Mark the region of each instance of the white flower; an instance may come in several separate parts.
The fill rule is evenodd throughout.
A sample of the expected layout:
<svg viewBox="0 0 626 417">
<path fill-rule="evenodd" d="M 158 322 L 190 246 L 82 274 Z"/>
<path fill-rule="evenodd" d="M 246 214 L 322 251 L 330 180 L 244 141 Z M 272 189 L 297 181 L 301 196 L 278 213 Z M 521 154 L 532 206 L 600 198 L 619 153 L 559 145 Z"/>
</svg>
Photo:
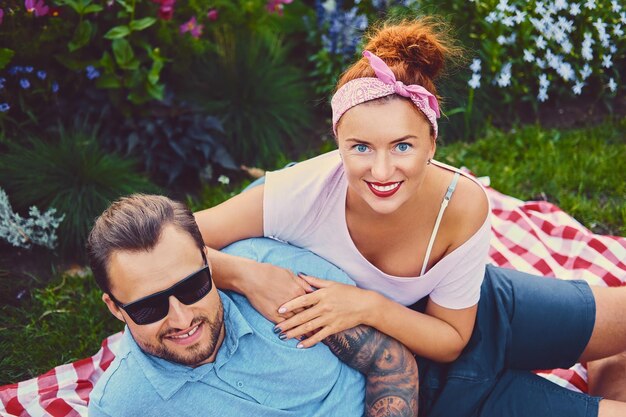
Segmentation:
<svg viewBox="0 0 626 417">
<path fill-rule="evenodd" d="M 520 11 L 518 10 L 515 15 L 514 19 L 517 24 L 521 24 L 523 21 L 526 15 L 526 12 Z"/>
<path fill-rule="evenodd" d="M 228 185 L 230 182 L 230 178 L 224 175 L 220 175 L 217 180 L 220 183 L 224 185 Z"/>
<path fill-rule="evenodd" d="M 587 79 L 592 73 L 592 71 L 589 65 L 590 64 L 585 64 L 582 70 L 580 70 L 580 73 L 583 80 Z"/>
<path fill-rule="evenodd" d="M 626 25 L 626 12 L 622 12 L 620 15 L 620 19 L 621 23 Z"/>
<path fill-rule="evenodd" d="M 604 68 L 609 68 L 613 65 L 612 60 L 612 55 L 603 55 L 602 58 L 602 66 L 606 67 Z"/>
<path fill-rule="evenodd" d="M 508 16 L 502 20 L 502 22 L 505 26 L 510 27 L 516 26 L 515 25 L 515 21 L 513 16 Z"/>
<path fill-rule="evenodd" d="M 570 5 L 570 9 L 569 11 L 571 15 L 575 16 L 579 14 L 580 14 L 581 10 L 580 5 L 577 3 L 573 3 Z"/>
<path fill-rule="evenodd" d="M 561 47 L 564 53 L 568 54 L 572 51 L 573 47 L 570 41 L 566 39 L 562 42 Z"/>
<path fill-rule="evenodd" d="M 596 8 L 595 0 L 587 0 L 586 4 L 585 2 L 585 7 L 590 10 L 591 10 Z"/>
<path fill-rule="evenodd" d="M 544 48 L 548 45 L 542 36 L 539 36 L 536 40 L 536 45 L 538 49 L 546 49 Z"/>
<path fill-rule="evenodd" d="M 481 60 L 477 58 L 473 59 L 471 66 L 470 64 L 470 69 L 475 73 L 479 72 L 481 69 Z"/>
<path fill-rule="evenodd" d="M 331 13 L 335 11 L 337 7 L 336 2 L 335 0 L 328 0 L 323 3 L 322 2 L 322 7 L 323 7 L 326 13 Z"/>
<path fill-rule="evenodd" d="M 509 8 L 509 4 L 508 6 L 507 0 L 500 0 L 500 1 L 496 7 L 499 11 L 504 12 L 508 10 Z"/>
<path fill-rule="evenodd" d="M 493 11 L 491 12 L 490 12 L 488 16 L 485 18 L 486 22 L 490 23 L 494 23 L 495 21 L 499 20 L 499 15 L 497 12 Z"/>
<path fill-rule="evenodd" d="M 511 81 L 511 69 L 512 63 L 508 63 L 503 66 L 501 71 L 496 81 L 497 83 L 500 87 L 506 87 L 510 85 Z"/>
<path fill-rule="evenodd" d="M 474 73 L 468 83 L 469 87 L 473 89 L 477 89 L 481 86 L 480 81 L 481 75 L 476 73 Z"/>
<path fill-rule="evenodd" d="M 574 94 L 579 95 L 582 93 L 582 89 L 585 84 L 586 83 L 582 82 L 578 81 L 580 82 L 576 82 L 572 89 L 574 93 Z"/>
<path fill-rule="evenodd" d="M 558 25 L 560 28 L 568 33 L 572 32 L 574 28 L 574 22 L 571 20 L 569 20 L 562 16 L 559 16 L 558 21 Z"/>
<path fill-rule="evenodd" d="M 536 1 L 535 10 L 536 14 L 540 15 L 544 15 L 546 11 L 545 7 L 543 3 L 543 2 L 538 1 L 537 3 Z"/>
<path fill-rule="evenodd" d="M 611 53 L 611 54 L 615 54 L 617 51 L 617 47 L 613 44 L 611 44 L 609 49 Z"/>
<path fill-rule="evenodd" d="M 541 74 L 539 78 L 540 88 L 543 89 L 547 90 L 548 86 L 549 88 L 550 82 L 546 74 Z"/>
<path fill-rule="evenodd" d="M 548 99 L 547 90 L 542 89 L 541 88 L 537 97 L 539 101 L 544 102 Z"/>
<path fill-rule="evenodd" d="M 535 58 L 533 52 L 527 49 L 525 49 L 524 52 L 524 61 L 528 62 L 532 62 Z"/>
<path fill-rule="evenodd" d="M 536 64 L 538 68 L 543 69 L 545 68 L 545 61 L 543 59 L 537 58 L 536 60 Z"/>
<path fill-rule="evenodd" d="M 568 5 L 566 0 L 555 0 L 554 5 L 554 7 L 557 11 L 560 10 L 566 9 Z"/>
<path fill-rule="evenodd" d="M 502 35 L 501 35 L 497 37 L 497 40 L 498 44 L 503 45 L 507 43 L 507 38 L 506 38 Z"/>
<path fill-rule="evenodd" d="M 615 92 L 617 88 L 617 85 L 614 79 L 611 77 L 609 81 L 609 82 L 608 86 L 611 91 L 611 92 Z"/>
<path fill-rule="evenodd" d="M 624 31 L 622 29 L 620 24 L 616 24 L 613 29 L 613 34 L 617 37 L 621 37 L 624 35 Z"/>
<path fill-rule="evenodd" d="M 614 0 L 611 2 L 612 6 L 612 11 L 616 13 L 620 12 L 621 8 L 620 4 L 615 0 Z"/>
<path fill-rule="evenodd" d="M 574 71 L 570 63 L 565 62 L 561 62 L 557 70 L 557 72 L 565 81 L 569 81 L 573 79 L 575 75 Z"/>
</svg>

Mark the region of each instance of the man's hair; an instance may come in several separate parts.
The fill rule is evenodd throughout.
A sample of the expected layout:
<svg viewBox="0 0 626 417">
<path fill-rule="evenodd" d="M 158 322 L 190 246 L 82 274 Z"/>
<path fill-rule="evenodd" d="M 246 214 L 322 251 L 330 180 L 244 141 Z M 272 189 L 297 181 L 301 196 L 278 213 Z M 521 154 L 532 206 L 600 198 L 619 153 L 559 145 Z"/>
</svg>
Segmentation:
<svg viewBox="0 0 626 417">
<path fill-rule="evenodd" d="M 103 292 L 110 294 L 110 278 L 108 274 L 108 266 L 112 253 L 116 251 L 150 251 L 158 244 L 163 228 L 167 225 L 172 225 L 185 232 L 189 233 L 200 250 L 204 249 L 204 244 L 199 228 L 191 211 L 182 203 L 163 196 L 139 194 L 134 194 L 122 198 L 112 204 L 97 218 L 88 238 L 87 251 L 91 267 L 96 281 Z"/>
</svg>

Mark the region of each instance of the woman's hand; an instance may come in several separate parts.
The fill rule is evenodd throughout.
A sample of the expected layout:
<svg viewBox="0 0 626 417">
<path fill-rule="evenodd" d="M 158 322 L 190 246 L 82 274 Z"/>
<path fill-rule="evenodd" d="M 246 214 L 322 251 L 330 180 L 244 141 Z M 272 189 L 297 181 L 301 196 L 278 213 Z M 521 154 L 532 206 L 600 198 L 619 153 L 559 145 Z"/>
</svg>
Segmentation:
<svg viewBox="0 0 626 417">
<path fill-rule="evenodd" d="M 305 281 L 287 269 L 264 263 L 254 263 L 254 269 L 249 272 L 250 279 L 246 281 L 244 293 L 253 307 L 269 320 L 275 323 L 279 323 L 292 316 L 301 310 L 288 311 L 284 313 L 278 313 L 279 307 L 288 301 L 295 299 L 309 292 L 313 291 L 313 288 Z"/>
<path fill-rule="evenodd" d="M 296 338 L 303 336 L 308 337 L 299 343 L 297 347 L 306 348 L 313 346 L 330 335 L 349 329 L 361 324 L 366 324 L 366 318 L 370 310 L 371 292 L 348 285 L 299 274 L 302 279 L 312 286 L 319 289 L 311 293 L 301 296 L 282 305 L 278 311 L 281 315 L 295 312 L 294 316 L 277 324 L 276 331 L 284 335 L 283 339 Z"/>
</svg>

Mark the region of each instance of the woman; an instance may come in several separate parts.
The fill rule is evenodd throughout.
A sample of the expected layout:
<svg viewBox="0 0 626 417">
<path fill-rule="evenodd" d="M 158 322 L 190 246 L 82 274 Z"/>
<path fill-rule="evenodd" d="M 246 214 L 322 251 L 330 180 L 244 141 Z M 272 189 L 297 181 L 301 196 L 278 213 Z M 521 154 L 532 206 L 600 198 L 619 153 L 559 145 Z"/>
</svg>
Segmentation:
<svg viewBox="0 0 626 417">
<path fill-rule="evenodd" d="M 559 306 L 560 312 L 575 308 L 574 304 L 596 304 L 598 312 L 582 311 L 587 324 L 551 344 L 573 346 L 562 361 L 552 355 L 541 356 L 546 344 L 530 346 L 517 340 L 509 344 L 510 333 L 523 334 L 536 318 L 536 308 L 511 310 L 517 293 L 532 294 L 527 280 L 500 271 L 488 273 L 489 279 L 482 286 L 489 243 L 489 203 L 482 187 L 471 178 L 432 159 L 436 149 L 438 105 L 434 80 L 442 70 L 446 59 L 457 55 L 457 50 L 432 21 L 424 19 L 384 27 L 373 34 L 365 47 L 364 56 L 342 75 L 332 100 L 333 124 L 338 150 L 267 175 L 266 183 L 196 216 L 207 245 L 219 249 L 238 239 L 267 235 L 308 249 L 338 265 L 352 277 L 358 288 L 301 276 L 306 283 L 264 267 L 254 275 L 235 272 L 233 280 L 216 284 L 245 293 L 258 310 L 274 321 L 282 339 L 310 335 L 298 345 L 306 348 L 332 334 L 363 323 L 398 339 L 423 360 L 422 388 L 439 392 L 421 407 L 434 415 L 472 415 L 480 406 L 484 415 L 495 415 L 503 410 L 501 391 L 493 397 L 494 387 L 515 387 L 508 391 L 509 397 L 528 388 L 524 379 L 512 374 L 510 382 L 498 383 L 510 368 L 531 370 L 546 366 L 557 367 L 578 359 L 591 360 L 626 351 L 626 326 L 611 320 L 626 294 L 603 289 L 591 291 L 581 283 L 550 283 L 534 301 L 549 302 L 556 292 L 561 300 L 576 300 Z M 555 396 L 563 415 L 599 415 L 603 417 L 626 410 L 624 403 L 601 401 L 584 396 L 573 399 L 560 391 Z M 441 390 L 441 368 L 436 362 L 455 362 L 446 369 L 446 389 Z M 427 299 L 423 312 L 406 308 L 421 299 Z M 531 377 L 530 384 L 541 385 L 535 394 L 540 399 L 545 387 Z M 474 331 L 481 290 L 482 296 L 478 330 Z M 523 351 L 538 351 L 534 358 L 525 357 Z M 471 395 L 466 395 L 468 378 L 474 388 Z M 513 313 L 525 318 L 521 323 L 514 320 Z M 465 385 L 454 388 L 459 378 Z M 535 397 L 530 403 L 544 404 Z"/>
<path fill-rule="evenodd" d="M 432 160 L 436 147 L 438 105 L 435 97 L 427 90 L 436 91 L 432 79 L 442 70 L 445 57 L 456 51 L 426 22 L 380 31 L 365 48 L 383 57 L 391 57 L 403 74 L 406 85 L 421 84 L 419 103 L 423 102 L 430 119 L 409 99 L 393 93 L 393 88 L 383 90 L 381 97 L 351 108 L 349 103 L 362 87 L 359 83 L 367 76 L 373 90 L 389 85 L 377 79 L 369 60 L 375 60 L 378 69 L 386 65 L 370 52 L 342 77 L 333 100 L 334 127 L 339 150 L 277 173 L 268 174 L 266 184 L 196 216 L 209 246 L 218 248 L 245 237 L 268 235 L 307 248 L 343 268 L 361 288 L 337 287 L 333 295 L 342 311 L 285 333 L 287 337 L 299 336 L 310 327 L 323 329 L 301 344 L 307 348 L 332 333 L 361 324 L 368 324 L 398 339 L 416 354 L 440 361 L 453 361 L 466 344 L 472 331 L 489 242 L 488 201 L 484 191 L 472 180 Z M 279 326 L 285 331 L 316 313 L 315 307 Z M 425 314 L 404 308 L 431 294 Z M 346 249 L 352 249 L 350 266 L 346 266 Z M 325 285 L 312 278 L 304 278 L 315 286 Z M 208 223 L 208 219 L 221 225 L 220 230 Z M 380 318 L 379 323 L 369 322 L 369 318 Z M 232 218 L 231 213 L 239 213 L 238 218 Z M 427 337 L 434 343 L 423 343 Z M 406 50 L 405 44 L 416 46 Z"/>
</svg>

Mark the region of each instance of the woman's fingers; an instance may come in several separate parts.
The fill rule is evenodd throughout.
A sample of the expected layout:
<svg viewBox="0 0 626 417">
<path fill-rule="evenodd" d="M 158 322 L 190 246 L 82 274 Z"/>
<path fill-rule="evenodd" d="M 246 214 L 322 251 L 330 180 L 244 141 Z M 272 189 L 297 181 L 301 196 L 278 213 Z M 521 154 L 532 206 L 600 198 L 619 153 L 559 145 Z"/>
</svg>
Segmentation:
<svg viewBox="0 0 626 417">
<path fill-rule="evenodd" d="M 336 333 L 328 327 L 324 327 L 311 336 L 302 341 L 298 343 L 297 348 L 309 348 L 313 346 L 322 341 L 329 336 Z"/>
<path fill-rule="evenodd" d="M 309 307 L 316 304 L 319 300 L 317 291 L 312 293 L 303 295 L 296 298 L 286 303 L 279 307 L 278 313 L 282 315 L 288 312 L 292 312 L 295 310 Z"/>
<path fill-rule="evenodd" d="M 311 276 L 309 276 L 303 273 L 299 273 L 298 276 L 304 280 L 309 284 L 316 288 L 325 288 L 333 285 L 336 284 L 334 281 L 326 280 Z"/>
<path fill-rule="evenodd" d="M 315 331 L 320 328 L 324 326 L 324 321 L 322 317 L 318 317 L 314 319 L 298 326 L 291 330 L 286 332 L 284 331 L 278 336 L 285 340 L 293 338 L 298 338 L 305 335 Z M 311 336 L 315 338 L 315 335 Z"/>
<path fill-rule="evenodd" d="M 275 331 L 279 331 L 284 334 L 295 328 L 313 320 L 319 317 L 317 309 L 313 308 L 309 308 L 302 311 L 290 318 L 281 322 L 280 324 L 275 326 Z M 310 329 L 302 333 L 295 335 L 292 333 L 288 334 L 288 338 L 296 337 L 301 335 L 309 331 L 315 330 L 317 328 L 310 328 Z"/>
</svg>

